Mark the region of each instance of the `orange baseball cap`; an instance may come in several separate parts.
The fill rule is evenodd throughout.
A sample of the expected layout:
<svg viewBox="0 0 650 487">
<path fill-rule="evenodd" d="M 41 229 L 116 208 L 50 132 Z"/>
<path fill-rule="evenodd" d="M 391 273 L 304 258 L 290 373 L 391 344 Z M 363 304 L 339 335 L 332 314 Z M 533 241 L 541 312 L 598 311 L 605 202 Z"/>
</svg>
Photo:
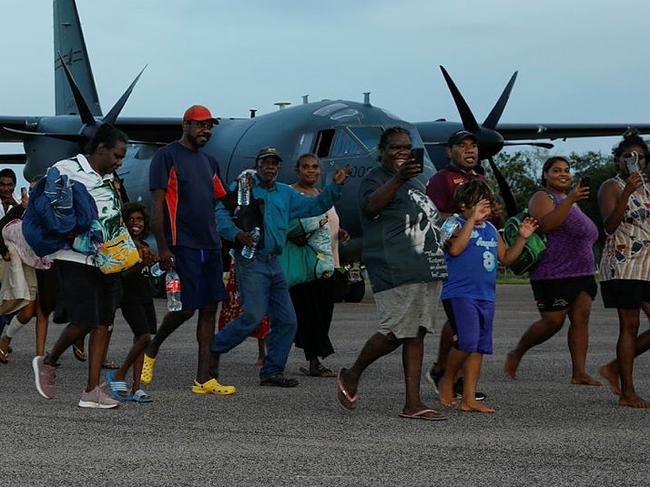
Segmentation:
<svg viewBox="0 0 650 487">
<path fill-rule="evenodd" d="M 212 116 L 211 112 L 205 106 L 199 105 L 193 105 L 186 110 L 183 117 L 183 121 L 210 121 L 215 124 L 219 123 L 218 119 Z"/>
</svg>

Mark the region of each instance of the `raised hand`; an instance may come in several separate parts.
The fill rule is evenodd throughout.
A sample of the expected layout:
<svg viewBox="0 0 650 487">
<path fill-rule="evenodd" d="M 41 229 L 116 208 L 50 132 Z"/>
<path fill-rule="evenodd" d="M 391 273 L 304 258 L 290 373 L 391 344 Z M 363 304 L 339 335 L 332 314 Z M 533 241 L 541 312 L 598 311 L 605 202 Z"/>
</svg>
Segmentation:
<svg viewBox="0 0 650 487">
<path fill-rule="evenodd" d="M 490 201 L 486 199 L 482 199 L 474 206 L 471 217 L 475 221 L 481 221 L 486 219 L 491 215 L 491 210 Z"/>
<path fill-rule="evenodd" d="M 345 183 L 349 176 L 351 171 L 351 168 L 349 164 L 346 164 L 342 169 L 337 167 L 336 167 L 334 176 L 333 177 L 333 181 L 337 184 L 341 185 Z"/>
<path fill-rule="evenodd" d="M 421 174 L 421 166 L 418 164 L 416 164 L 414 159 L 410 159 L 410 160 L 403 163 L 397 170 L 396 177 L 403 183 L 414 177 L 416 177 Z"/>
<path fill-rule="evenodd" d="M 567 197 L 574 203 L 589 198 L 590 188 L 587 186 L 577 185 L 570 191 Z"/>
<path fill-rule="evenodd" d="M 628 196 L 634 193 L 638 189 L 643 186 L 644 182 L 643 176 L 641 172 L 635 172 L 630 174 L 626 181 L 626 184 L 623 190 Z"/>
<path fill-rule="evenodd" d="M 519 235 L 524 238 L 527 239 L 536 231 L 539 226 L 539 224 L 536 219 L 531 217 L 526 217 L 519 227 Z"/>
</svg>

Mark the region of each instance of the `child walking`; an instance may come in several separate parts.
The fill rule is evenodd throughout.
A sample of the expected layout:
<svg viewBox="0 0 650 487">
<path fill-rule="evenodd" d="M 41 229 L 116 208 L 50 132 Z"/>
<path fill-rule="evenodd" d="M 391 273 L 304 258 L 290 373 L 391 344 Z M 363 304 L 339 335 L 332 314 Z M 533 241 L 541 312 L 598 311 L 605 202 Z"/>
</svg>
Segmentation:
<svg viewBox="0 0 650 487">
<path fill-rule="evenodd" d="M 149 227 L 149 220 L 145 207 L 139 203 L 132 202 L 124 205 L 123 212 L 123 219 L 131 236 L 139 251 L 142 262 L 126 272 L 122 276 L 123 295 L 120 306 L 124 317 L 134 334 L 133 345 L 120 368 L 114 372 L 108 371 L 105 376 L 112 394 L 115 399 L 142 403 L 151 402 L 151 398 L 140 386 L 140 381 L 145 349 L 150 342 L 150 335 L 156 333 L 157 325 L 152 293 L 146 271 L 158 258 L 145 241 Z M 133 382 L 130 391 L 125 380 L 126 374 L 133 365 Z"/>
<path fill-rule="evenodd" d="M 512 247 L 507 246 L 493 225 L 488 219 L 491 215 L 491 203 L 495 199 L 488 186 L 479 179 L 459 186 L 454 195 L 455 202 L 461 210 L 461 214 L 453 214 L 443 225 L 443 240 L 445 234 L 450 236 L 444 243 L 449 278 L 444 282 L 441 296 L 444 308 L 455 335 L 455 342 L 450 354 L 444 375 L 439 384 L 439 401 L 446 406 L 455 406 L 454 381 L 458 371 L 462 368 L 464 373 L 464 386 L 460 408 L 464 412 L 494 413 L 495 409 L 474 399 L 484 354 L 492 354 L 492 331 L 495 303 L 497 261 L 505 265 L 513 263 L 521 253 L 527 240 L 537 228 L 537 222 L 531 218 L 526 218 L 519 228 L 519 237 Z"/>
</svg>

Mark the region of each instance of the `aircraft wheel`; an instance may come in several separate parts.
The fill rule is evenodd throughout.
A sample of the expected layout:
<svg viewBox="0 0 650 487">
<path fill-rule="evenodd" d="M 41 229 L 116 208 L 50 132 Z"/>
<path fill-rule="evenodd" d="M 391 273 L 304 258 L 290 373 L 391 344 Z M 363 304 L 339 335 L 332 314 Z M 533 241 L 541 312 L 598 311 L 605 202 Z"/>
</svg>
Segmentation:
<svg viewBox="0 0 650 487">
<path fill-rule="evenodd" d="M 364 297 L 365 293 L 365 281 L 362 280 L 357 282 L 349 283 L 347 291 L 345 295 L 345 301 L 352 303 L 358 303 L 362 301 Z"/>
</svg>

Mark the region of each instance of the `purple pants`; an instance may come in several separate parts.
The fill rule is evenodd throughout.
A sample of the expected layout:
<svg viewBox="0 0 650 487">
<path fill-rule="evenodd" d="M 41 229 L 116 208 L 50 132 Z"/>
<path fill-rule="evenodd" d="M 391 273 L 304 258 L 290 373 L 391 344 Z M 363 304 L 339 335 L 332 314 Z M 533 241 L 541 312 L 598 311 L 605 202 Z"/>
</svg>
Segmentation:
<svg viewBox="0 0 650 487">
<path fill-rule="evenodd" d="M 459 350 L 465 352 L 477 352 L 483 354 L 492 354 L 493 350 L 492 343 L 492 334 L 495 305 L 494 301 L 479 300 L 470 298 L 452 298 L 443 300 L 443 306 L 456 336 L 454 346 Z"/>
</svg>

